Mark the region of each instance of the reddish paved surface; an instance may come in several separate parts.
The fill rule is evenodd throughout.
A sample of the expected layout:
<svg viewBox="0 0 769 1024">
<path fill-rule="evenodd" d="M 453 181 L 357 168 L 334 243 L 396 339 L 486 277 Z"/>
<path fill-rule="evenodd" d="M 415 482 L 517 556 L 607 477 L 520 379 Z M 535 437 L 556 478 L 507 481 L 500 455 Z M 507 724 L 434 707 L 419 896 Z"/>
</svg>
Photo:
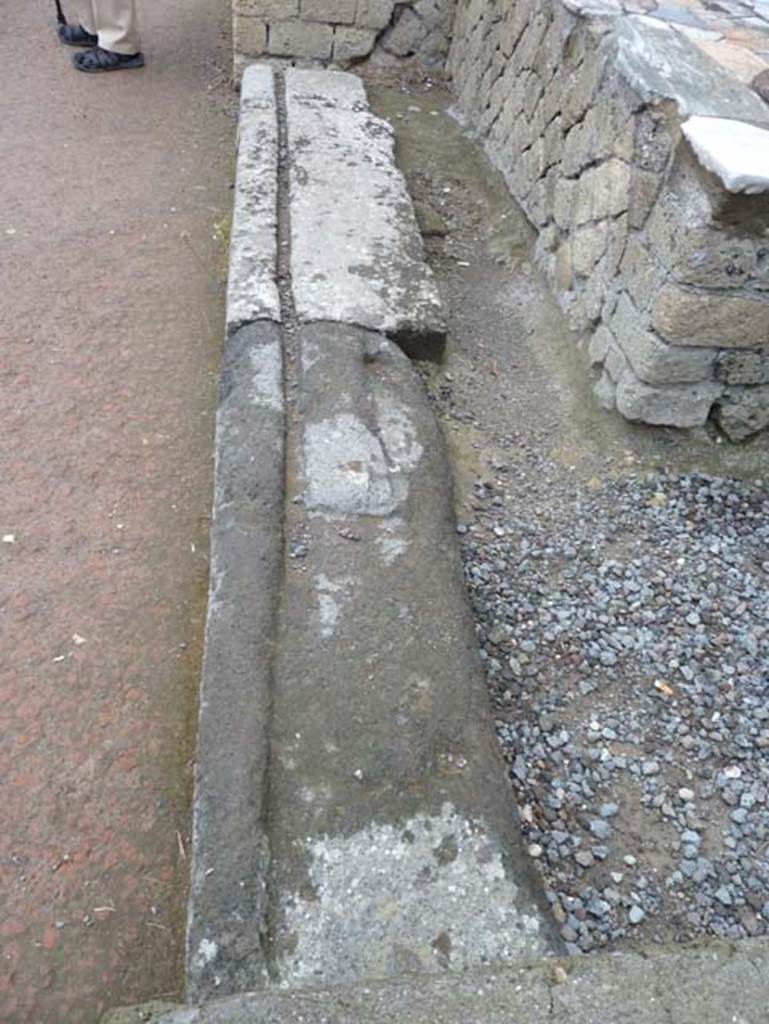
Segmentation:
<svg viewBox="0 0 769 1024">
<path fill-rule="evenodd" d="M 0 853 L 0 1021 L 53 1023 L 96 1022 L 103 1008 L 179 992 L 187 873 L 190 773 L 205 586 L 214 399 L 222 317 L 221 257 L 212 234 L 230 210 L 231 137 L 226 0 L 146 0 L 143 13 L 149 65 L 145 71 L 88 77 L 68 69 L 69 52 L 57 45 L 46 0 L 15 0 L 4 7 L 0 54 Z"/>
</svg>

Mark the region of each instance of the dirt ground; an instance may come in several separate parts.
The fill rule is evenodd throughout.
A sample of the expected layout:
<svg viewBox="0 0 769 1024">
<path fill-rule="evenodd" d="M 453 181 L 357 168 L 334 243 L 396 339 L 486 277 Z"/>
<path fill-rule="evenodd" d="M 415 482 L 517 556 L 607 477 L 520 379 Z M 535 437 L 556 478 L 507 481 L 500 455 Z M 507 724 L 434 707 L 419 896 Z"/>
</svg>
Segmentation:
<svg viewBox="0 0 769 1024">
<path fill-rule="evenodd" d="M 179 994 L 186 891 L 191 757 L 206 584 L 213 416 L 223 316 L 222 239 L 229 213 L 234 130 L 230 109 L 228 5 L 211 0 L 141 4 L 148 65 L 144 71 L 97 76 L 77 75 L 55 37 L 52 4 L 39 1 L 7 6 L 0 49 L 0 108 L 3 158 L 0 179 L 0 707 L 0 1019 L 18 1024 L 79 1024 L 96 1020 L 104 1007 Z"/>
</svg>

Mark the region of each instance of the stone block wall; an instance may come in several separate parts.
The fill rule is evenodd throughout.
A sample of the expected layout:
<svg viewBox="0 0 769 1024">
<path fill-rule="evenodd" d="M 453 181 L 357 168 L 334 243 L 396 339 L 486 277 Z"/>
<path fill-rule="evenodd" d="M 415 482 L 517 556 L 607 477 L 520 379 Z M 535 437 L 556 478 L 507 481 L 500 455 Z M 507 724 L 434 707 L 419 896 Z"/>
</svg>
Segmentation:
<svg viewBox="0 0 769 1024">
<path fill-rule="evenodd" d="M 537 255 L 575 329 L 587 332 L 598 400 L 632 420 L 681 427 L 702 426 L 712 415 L 732 440 L 743 440 L 769 423 L 769 195 L 734 195 L 698 161 L 684 134 L 688 115 L 726 116 L 765 122 L 769 111 L 754 95 L 671 37 L 642 18 L 608 16 L 598 0 L 588 0 L 589 10 L 551 0 L 460 0 L 448 65 L 457 95 L 457 111 L 480 136 L 515 197 L 539 232 Z"/>
<path fill-rule="evenodd" d="M 234 40 L 236 70 L 251 60 L 266 58 L 287 60 L 293 63 L 329 65 L 348 67 L 376 53 L 394 60 L 416 56 L 426 66 L 446 63 L 456 0 L 310 0 L 233 0 Z"/>
</svg>

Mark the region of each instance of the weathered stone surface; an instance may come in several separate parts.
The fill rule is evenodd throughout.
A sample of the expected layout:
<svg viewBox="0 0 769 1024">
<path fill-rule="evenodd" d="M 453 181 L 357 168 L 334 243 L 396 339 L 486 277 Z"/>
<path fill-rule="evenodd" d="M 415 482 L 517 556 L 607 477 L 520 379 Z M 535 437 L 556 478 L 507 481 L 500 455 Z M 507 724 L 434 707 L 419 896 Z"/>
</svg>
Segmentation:
<svg viewBox="0 0 769 1024">
<path fill-rule="evenodd" d="M 358 0 L 356 19 L 356 23 L 360 28 L 380 30 L 387 26 L 392 16 L 394 5 L 394 0 Z"/>
<path fill-rule="evenodd" d="M 719 353 L 716 375 L 718 379 L 730 384 L 769 384 L 769 353 L 733 350 Z"/>
<path fill-rule="evenodd" d="M 682 428 L 691 428 L 704 425 L 714 403 L 722 391 L 722 386 L 713 382 L 686 386 L 652 386 L 637 379 L 634 375 L 626 374 L 618 382 L 616 394 L 617 410 L 629 420 L 639 420 L 646 423 Z"/>
<path fill-rule="evenodd" d="M 638 229 L 643 226 L 658 196 L 662 183 L 662 177 L 654 173 L 633 168 L 630 175 L 628 205 L 629 223 L 632 228 Z"/>
<path fill-rule="evenodd" d="M 646 320 L 637 310 L 627 295 L 623 293 L 620 297 L 614 316 L 611 321 L 611 328 L 614 336 L 638 377 L 648 384 L 692 383 L 712 379 L 717 353 L 712 349 L 670 345 L 660 340 L 646 325 Z"/>
<path fill-rule="evenodd" d="M 579 68 L 569 76 L 568 84 L 562 96 L 562 115 L 564 127 L 568 128 L 584 115 L 594 101 L 606 69 L 606 54 L 598 47 L 594 47 Z"/>
<path fill-rule="evenodd" d="M 765 102 L 769 103 L 769 68 L 756 75 L 751 82 L 751 87 Z"/>
<path fill-rule="evenodd" d="M 562 293 L 571 291 L 573 286 L 573 268 L 571 242 L 565 241 L 558 248 L 555 255 L 555 286 L 558 292 Z"/>
<path fill-rule="evenodd" d="M 265 23 L 254 17 L 240 15 L 235 11 L 233 21 L 233 46 L 238 53 L 252 57 L 259 57 L 265 52 L 267 39 L 267 27 Z"/>
<path fill-rule="evenodd" d="M 638 111 L 631 121 L 633 129 L 633 145 L 632 160 L 639 169 L 660 174 L 667 170 L 673 146 L 670 127 L 661 111 L 651 110 Z"/>
<path fill-rule="evenodd" d="M 769 385 L 753 387 L 735 388 L 727 388 L 717 406 L 716 417 L 718 424 L 732 441 L 741 442 L 769 425 Z"/>
<path fill-rule="evenodd" d="M 265 775 L 269 758 L 270 663 L 283 556 L 284 412 L 281 341 L 277 325 L 262 321 L 239 329 L 225 341 L 216 432 L 216 469 L 211 544 L 211 568 L 196 759 L 192 859 L 187 939 L 187 991 L 193 1002 L 254 987 L 265 981 L 267 969 L 261 939 L 267 920 L 266 874 L 269 858 L 265 828 Z"/>
<path fill-rule="evenodd" d="M 427 32 L 425 25 L 411 8 L 404 8 L 394 25 L 384 35 L 382 44 L 385 50 L 399 57 L 406 57 L 416 52 L 420 43 L 424 38 Z"/>
<path fill-rule="evenodd" d="M 578 186 L 576 182 L 566 179 L 557 179 L 555 190 L 555 200 L 553 214 L 556 224 L 564 231 L 571 227 L 574 221 L 574 207 Z"/>
<path fill-rule="evenodd" d="M 631 232 L 629 236 L 620 267 L 622 283 L 638 309 L 645 309 L 658 292 L 668 275 L 666 268 L 648 250 L 637 232 Z"/>
<path fill-rule="evenodd" d="M 614 342 L 609 345 L 604 362 L 604 368 L 614 382 L 617 383 L 627 376 L 634 378 L 633 371 L 620 347 Z"/>
<path fill-rule="evenodd" d="M 303 20 L 349 25 L 354 23 L 356 16 L 356 0 L 300 0 L 300 15 Z"/>
<path fill-rule="evenodd" d="M 376 39 L 376 31 L 369 29 L 350 27 L 338 27 L 335 32 L 333 51 L 333 57 L 336 62 L 343 63 L 364 57 L 371 53 Z"/>
<path fill-rule="evenodd" d="M 588 350 L 591 366 L 599 365 L 604 362 L 608 353 L 609 349 L 614 342 L 614 338 L 609 328 L 602 324 L 594 331 L 590 341 Z"/>
<path fill-rule="evenodd" d="M 253 65 L 247 69 L 242 81 L 238 152 L 233 219 L 231 234 L 227 305 L 227 328 L 230 332 L 247 323 L 262 319 L 280 320 L 280 302 L 276 284 L 277 270 L 277 116 L 272 72 L 269 68 Z"/>
<path fill-rule="evenodd" d="M 576 205 L 574 212 L 574 223 L 578 225 L 591 221 L 617 216 L 628 209 L 630 176 L 631 170 L 628 164 L 616 159 L 611 159 L 596 167 L 590 168 L 578 180 Z"/>
<path fill-rule="evenodd" d="M 295 22 L 274 22 L 270 23 L 268 40 L 270 54 L 274 56 L 296 57 L 323 60 L 331 59 L 333 43 L 333 29 L 331 25 L 300 21 Z"/>
<path fill-rule="evenodd" d="M 396 336 L 409 351 L 436 355 L 444 344 L 446 327 L 441 301 L 432 273 L 424 261 L 421 237 L 403 176 L 395 164 L 391 126 L 370 114 L 361 80 L 352 74 L 291 70 L 286 73 L 291 175 L 292 271 L 296 312 L 302 321 L 326 321 L 356 324 Z"/>
<path fill-rule="evenodd" d="M 672 192 L 663 196 L 651 212 L 647 225 L 648 238 L 656 257 L 664 263 L 680 283 L 716 288 L 738 288 L 744 284 L 756 267 L 756 240 L 737 236 L 732 231 L 716 228 L 690 193 L 682 196 Z"/>
<path fill-rule="evenodd" d="M 608 411 L 614 410 L 616 406 L 616 385 L 607 371 L 604 371 L 593 387 L 593 392 L 597 402 L 604 409 Z"/>
<path fill-rule="evenodd" d="M 769 944 L 765 938 L 735 943 L 711 941 L 671 948 L 648 947 L 632 952 L 576 957 L 501 968 L 495 965 L 479 971 L 423 977 L 406 975 L 398 979 L 341 988 L 320 988 L 290 992 L 275 989 L 217 1001 L 201 1008 L 128 1015 L 110 1014 L 103 1024 L 271 1024 L 393 1024 L 435 1024 L 437 1018 L 444 1024 L 577 1024 L 605 1021 L 615 1024 L 658 1024 L 665 1020 L 685 1024 L 764 1024 L 767 994 L 766 978 L 769 971 Z"/>
<path fill-rule="evenodd" d="M 304 556 L 287 569 L 273 690 L 270 812 L 272 917 L 270 950 L 277 977 L 284 987 L 360 981 L 404 972 L 430 973 L 548 950 L 544 918 L 528 894 L 527 865 L 506 791 L 491 781 L 504 772 L 496 751 L 455 541 L 450 480 L 440 431 L 415 370 L 394 344 L 368 330 L 331 324 L 314 324 L 300 328 L 301 370 L 297 405 L 301 418 L 296 503 L 290 503 L 293 532 L 306 539 Z M 444 931 L 450 942 L 433 943 Z"/>
<path fill-rule="evenodd" d="M 609 224 L 605 220 L 598 223 L 580 227 L 573 233 L 572 242 L 572 258 L 574 271 L 577 276 L 586 277 L 588 276 L 607 249 L 609 237 Z"/>
<path fill-rule="evenodd" d="M 760 123 L 768 120 L 767 108 L 759 98 L 725 71 L 691 42 L 662 21 L 631 15 L 616 21 L 617 67 L 634 90 L 645 99 L 651 101 L 663 98 L 675 99 L 682 114 L 735 118 Z"/>
<path fill-rule="evenodd" d="M 747 348 L 760 349 L 769 348 L 769 302 L 762 298 L 743 295 L 727 295 L 689 290 L 673 284 L 666 284 L 659 293 L 653 308 L 653 327 L 667 340 L 681 345 L 716 346 L 724 348 Z"/>
<path fill-rule="evenodd" d="M 260 18 L 264 20 L 281 19 L 290 19 L 299 16 L 299 0 L 233 0 L 234 11 L 248 16 Z"/>
<path fill-rule="evenodd" d="M 595 115 L 587 114 L 584 120 L 574 125 L 569 131 L 564 139 L 561 160 L 561 172 L 568 177 L 574 177 L 595 160 L 597 141 L 594 135 L 594 121 Z"/>
</svg>

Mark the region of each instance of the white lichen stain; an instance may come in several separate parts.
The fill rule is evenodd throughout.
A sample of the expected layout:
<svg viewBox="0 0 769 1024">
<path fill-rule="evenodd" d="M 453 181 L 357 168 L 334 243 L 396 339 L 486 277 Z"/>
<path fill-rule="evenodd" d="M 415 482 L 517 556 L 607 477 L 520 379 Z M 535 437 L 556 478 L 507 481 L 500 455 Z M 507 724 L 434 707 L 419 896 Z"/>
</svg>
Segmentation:
<svg viewBox="0 0 769 1024">
<path fill-rule="evenodd" d="M 396 560 L 404 555 L 408 549 L 408 543 L 404 540 L 400 538 L 390 537 L 382 537 L 377 539 L 377 544 L 381 550 L 384 561 L 388 565 L 392 565 Z"/>
<path fill-rule="evenodd" d="M 318 601 L 318 614 L 321 636 L 326 639 L 334 636 L 342 609 L 338 595 L 343 598 L 348 596 L 351 583 L 347 578 L 336 582 L 322 573 L 315 577 L 314 584 Z"/>
<path fill-rule="evenodd" d="M 332 978 L 339 982 L 391 974 L 404 955 L 420 969 L 430 971 L 446 969 L 436 950 L 436 938 L 443 936 L 450 938 L 450 969 L 462 970 L 475 965 L 541 955 L 546 952 L 538 912 L 521 909 L 517 886 L 503 864 L 499 843 L 489 836 L 482 822 L 468 821 L 447 802 L 439 815 L 417 815 L 403 825 L 375 824 L 350 836 L 309 837 L 304 843 L 314 898 L 306 902 L 299 892 L 288 894 L 284 902 L 285 926 L 297 943 L 280 965 L 281 976 L 292 984 Z"/>
<path fill-rule="evenodd" d="M 251 350 L 250 359 L 252 372 L 250 394 L 251 404 L 264 407 L 277 411 L 281 411 L 283 407 L 282 374 L 282 358 L 280 349 L 277 343 L 261 345 L 258 350 Z"/>
<path fill-rule="evenodd" d="M 212 940 L 205 938 L 199 944 L 197 956 L 198 966 L 205 967 L 211 964 L 215 959 L 218 953 L 218 945 Z"/>
<path fill-rule="evenodd" d="M 319 422 L 311 423 L 305 428 L 304 449 L 307 490 L 305 506 L 308 510 L 323 510 L 344 514 L 384 515 L 392 511 L 395 504 L 390 483 L 387 463 L 380 441 L 357 416 L 346 412 Z"/>
</svg>

